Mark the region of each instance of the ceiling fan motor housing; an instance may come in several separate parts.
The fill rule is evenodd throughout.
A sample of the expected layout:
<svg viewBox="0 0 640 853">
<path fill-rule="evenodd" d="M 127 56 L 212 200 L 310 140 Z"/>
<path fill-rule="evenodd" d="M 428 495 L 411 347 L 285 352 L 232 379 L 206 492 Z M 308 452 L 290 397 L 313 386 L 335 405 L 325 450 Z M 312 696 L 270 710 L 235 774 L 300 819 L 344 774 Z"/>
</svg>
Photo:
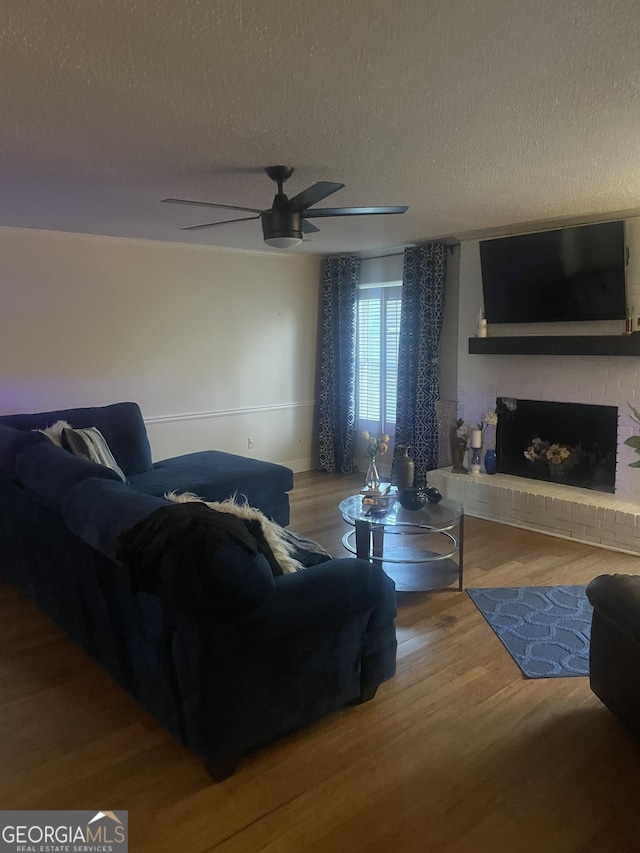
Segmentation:
<svg viewBox="0 0 640 853">
<path fill-rule="evenodd" d="M 261 212 L 261 222 L 265 241 L 281 238 L 295 238 L 301 242 L 303 238 L 302 231 L 302 216 L 299 211 L 278 209 L 275 206 L 272 210 Z"/>
</svg>

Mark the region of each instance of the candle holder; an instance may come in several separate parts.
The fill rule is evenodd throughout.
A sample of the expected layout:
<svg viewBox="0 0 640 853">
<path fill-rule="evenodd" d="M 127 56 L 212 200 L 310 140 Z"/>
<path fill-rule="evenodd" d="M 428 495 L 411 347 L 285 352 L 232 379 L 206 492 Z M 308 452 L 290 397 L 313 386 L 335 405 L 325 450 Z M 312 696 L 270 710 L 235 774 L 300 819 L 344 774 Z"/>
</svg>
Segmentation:
<svg viewBox="0 0 640 853">
<path fill-rule="evenodd" d="M 472 430 L 471 436 L 471 447 L 470 470 L 470 474 L 475 475 L 479 475 L 481 470 L 481 459 L 482 437 L 482 432 L 481 428 Z"/>
</svg>

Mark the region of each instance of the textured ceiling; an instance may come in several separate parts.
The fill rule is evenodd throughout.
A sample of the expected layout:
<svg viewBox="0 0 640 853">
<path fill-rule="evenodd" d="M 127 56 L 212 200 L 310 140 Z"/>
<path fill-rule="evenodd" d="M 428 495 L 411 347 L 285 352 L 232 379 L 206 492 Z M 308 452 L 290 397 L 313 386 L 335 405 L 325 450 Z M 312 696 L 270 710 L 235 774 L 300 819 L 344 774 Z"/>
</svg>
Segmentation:
<svg viewBox="0 0 640 853">
<path fill-rule="evenodd" d="M 276 186 L 262 173 L 263 166 L 284 163 L 296 168 L 284 190 L 291 196 L 317 180 L 339 181 L 347 185 L 322 206 L 408 204 L 405 215 L 314 220 L 321 230 L 294 252 L 368 252 L 436 237 L 461 236 L 520 223 L 595 218 L 640 209 L 640 5 L 632 0 L 302 0 L 3 0 L 0 16 L 0 225 L 174 241 L 264 250 L 259 221 L 193 232 L 180 231 L 181 227 L 228 218 L 224 211 L 159 204 L 167 196 L 269 208 Z"/>
</svg>

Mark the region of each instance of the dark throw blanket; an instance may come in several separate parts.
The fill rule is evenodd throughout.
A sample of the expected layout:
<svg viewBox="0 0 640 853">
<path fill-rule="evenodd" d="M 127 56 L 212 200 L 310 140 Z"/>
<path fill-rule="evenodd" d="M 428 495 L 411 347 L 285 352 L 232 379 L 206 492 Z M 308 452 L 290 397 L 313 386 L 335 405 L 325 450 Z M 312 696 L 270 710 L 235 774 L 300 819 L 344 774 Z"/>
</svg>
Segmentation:
<svg viewBox="0 0 640 853">
<path fill-rule="evenodd" d="M 132 592 L 143 591 L 154 594 L 177 611 L 190 612 L 197 608 L 213 608 L 235 612 L 260 605 L 273 590 L 273 572 L 282 573 L 260 531 L 260 527 L 229 514 L 217 512 L 200 503 L 186 503 L 159 508 L 119 536 L 116 558 L 126 571 Z"/>
</svg>

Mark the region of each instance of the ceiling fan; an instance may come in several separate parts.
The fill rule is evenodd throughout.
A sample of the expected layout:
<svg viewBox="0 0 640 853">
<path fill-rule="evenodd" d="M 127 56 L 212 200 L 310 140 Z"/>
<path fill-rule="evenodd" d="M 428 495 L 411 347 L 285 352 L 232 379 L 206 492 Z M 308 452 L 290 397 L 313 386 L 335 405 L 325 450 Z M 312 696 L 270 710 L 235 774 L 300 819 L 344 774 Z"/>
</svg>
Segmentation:
<svg viewBox="0 0 640 853">
<path fill-rule="evenodd" d="M 278 190 L 273 200 L 271 208 L 264 210 L 239 206 L 171 198 L 161 199 L 165 203 L 192 205 L 242 211 L 257 215 L 187 227 L 181 230 L 199 230 L 236 222 L 253 220 L 260 218 L 265 242 L 274 248 L 288 248 L 299 245 L 303 239 L 303 235 L 319 231 L 315 225 L 306 220 L 313 218 L 360 215 L 385 214 L 401 214 L 408 210 L 407 206 L 363 207 L 351 207 L 310 209 L 315 204 L 343 188 L 345 184 L 325 181 L 317 182 L 290 199 L 283 193 L 283 185 L 293 173 L 293 167 L 279 165 L 266 167 L 265 171 L 269 178 L 277 183 Z"/>
</svg>

